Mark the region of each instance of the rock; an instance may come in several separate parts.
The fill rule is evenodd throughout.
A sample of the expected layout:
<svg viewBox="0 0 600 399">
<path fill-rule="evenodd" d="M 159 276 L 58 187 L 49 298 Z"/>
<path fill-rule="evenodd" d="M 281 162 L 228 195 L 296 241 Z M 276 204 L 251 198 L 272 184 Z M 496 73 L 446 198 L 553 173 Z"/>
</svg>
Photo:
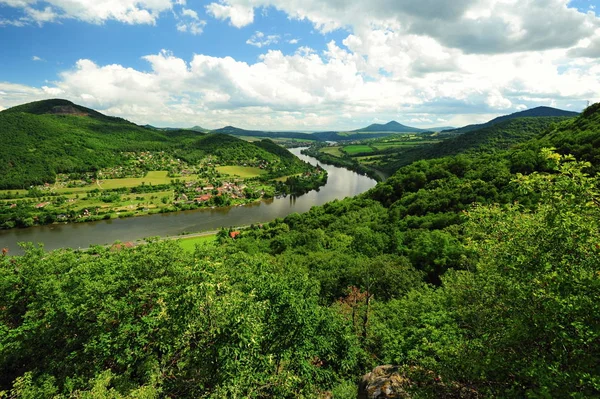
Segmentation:
<svg viewBox="0 0 600 399">
<path fill-rule="evenodd" d="M 377 367 L 363 377 L 359 385 L 358 394 L 358 399 L 409 399 L 415 397 L 419 397 L 469 399 L 476 399 L 480 397 L 477 391 L 470 387 L 455 382 L 445 383 L 439 376 L 432 372 L 419 367 L 411 366 L 402 366 L 385 365 Z"/>
<path fill-rule="evenodd" d="M 406 385 L 410 385 L 410 381 L 403 377 L 398 366 L 386 365 L 377 367 L 372 371 L 364 376 L 359 384 L 358 399 L 408 398 L 412 397 L 405 389 Z"/>
</svg>

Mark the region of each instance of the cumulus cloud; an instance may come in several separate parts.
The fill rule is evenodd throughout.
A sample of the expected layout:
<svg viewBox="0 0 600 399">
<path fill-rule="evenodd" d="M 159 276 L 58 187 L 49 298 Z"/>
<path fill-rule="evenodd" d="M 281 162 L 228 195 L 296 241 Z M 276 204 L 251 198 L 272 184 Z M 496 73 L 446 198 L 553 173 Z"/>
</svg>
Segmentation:
<svg viewBox="0 0 600 399">
<path fill-rule="evenodd" d="M 217 57 L 201 54 L 181 58 L 165 50 L 143 57 L 150 65 L 150 71 L 136 70 L 123 65 L 99 65 L 89 60 L 81 60 L 71 69 L 61 74 L 58 80 L 39 89 L 32 88 L 20 98 L 38 99 L 47 96 L 62 96 L 91 107 L 141 123 L 184 126 L 198 124 L 215 128 L 230 124 L 248 128 L 279 129 L 346 129 L 359 127 L 373 120 L 383 122 L 395 119 L 401 122 L 457 126 L 488 120 L 496 116 L 539 105 L 553 105 L 579 111 L 587 101 L 600 101 L 600 20 L 592 13 L 583 13 L 569 7 L 569 0 L 403 0 L 345 0 L 223 0 L 205 5 L 205 13 L 238 29 L 252 24 L 256 10 L 273 7 L 293 18 L 310 21 L 321 33 L 339 29 L 344 39 L 327 43 L 323 51 L 304 46 L 291 55 L 265 48 L 280 41 L 298 45 L 298 39 L 255 31 L 246 43 L 266 50 L 255 63 L 242 62 L 232 57 Z M 96 22 L 112 19 L 127 22 L 128 9 L 147 12 L 143 23 L 153 23 L 161 11 L 176 5 L 177 30 L 199 35 L 206 24 L 183 0 L 107 0 L 121 5 L 102 14 L 92 0 L 54 0 L 42 3 L 35 0 L 0 0 L 1 4 L 47 12 L 44 16 L 24 16 L 28 18 L 49 21 L 67 17 Z M 17 104 L 15 90 L 10 96 L 0 95 L 0 107 Z M 90 10 L 78 10 L 75 4 L 89 4 Z"/>
<path fill-rule="evenodd" d="M 196 11 L 191 9 L 183 8 L 179 16 L 176 17 L 180 20 L 179 21 L 176 26 L 178 31 L 183 32 L 188 32 L 194 35 L 198 35 L 202 33 L 206 25 L 206 21 L 200 19 Z"/>
<path fill-rule="evenodd" d="M 5 107 L 41 98 L 63 97 L 110 114 L 124 117 L 138 123 L 184 126 L 198 124 L 214 128 L 232 124 L 247 128 L 270 129 L 340 129 L 357 128 L 376 118 L 381 121 L 396 120 L 428 126 L 443 119 L 445 125 L 460 125 L 488 120 L 496 116 L 539 105 L 565 106 L 571 104 L 585 106 L 585 100 L 599 101 L 600 88 L 600 66 L 592 60 L 573 60 L 565 55 L 565 51 L 553 50 L 540 54 L 460 55 L 454 60 L 456 67 L 453 71 L 431 71 L 425 74 L 404 74 L 389 66 L 391 73 L 369 76 L 370 64 L 356 52 L 331 41 L 324 52 L 318 53 L 310 49 L 299 49 L 296 53 L 287 55 L 278 50 L 269 50 L 254 63 L 241 62 L 229 57 L 219 57 L 197 54 L 187 61 L 166 50 L 143 57 L 150 65 L 150 71 L 142 71 L 116 64 L 99 65 L 89 60 L 79 60 L 71 70 L 63 72 L 57 81 L 39 89 L 22 86 L 0 86 L 0 90 L 12 94 L 0 97 L 0 106 Z M 346 42 L 357 51 L 365 44 L 350 36 Z M 403 68 L 411 68 L 408 61 Z"/>
<path fill-rule="evenodd" d="M 277 44 L 280 39 L 280 35 L 265 35 L 263 32 L 257 31 L 245 42 L 248 44 L 259 48 L 264 47 L 270 46 L 272 44 Z"/>
<path fill-rule="evenodd" d="M 24 25 L 28 22 L 34 22 L 40 24 L 57 21 L 61 19 L 71 18 L 91 23 L 99 24 L 109 20 L 114 20 L 129 24 L 154 24 L 160 13 L 170 9 L 174 3 L 170 0 L 105 0 L 101 1 L 93 0 L 0 0 L 0 5 L 23 9 L 24 15 L 20 20 Z"/>
<path fill-rule="evenodd" d="M 42 61 L 46 61 L 43 58 L 39 57 L 34 55 L 33 57 L 32 55 L 32 61 L 40 62 Z"/>
<path fill-rule="evenodd" d="M 225 2 L 223 3 L 212 3 L 206 6 L 207 13 L 220 20 L 225 20 L 229 19 L 231 25 L 238 28 L 246 26 L 253 22 L 254 18 L 254 8 L 250 5 L 237 4 L 233 6 Z"/>
<path fill-rule="evenodd" d="M 430 37 L 447 47 L 456 48 L 468 53 L 500 53 L 570 47 L 591 33 L 600 24 L 593 13 L 584 14 L 568 6 L 569 0 L 459 0 L 451 1 L 429 0 L 407 0 L 403 1 L 381 0 L 364 1 L 360 0 L 224 0 L 220 3 L 211 3 L 208 8 L 222 10 L 215 17 L 222 19 L 230 18 L 233 25 L 239 27 L 249 25 L 253 20 L 252 8 L 271 6 L 283 11 L 294 18 L 310 20 L 320 31 L 326 32 L 345 27 L 355 30 L 374 26 L 406 34 L 415 34 Z M 246 18 L 233 21 L 233 15 L 244 14 Z"/>
<path fill-rule="evenodd" d="M 573 48 L 569 51 L 569 55 L 573 57 L 599 58 L 600 58 L 600 28 L 593 37 L 582 40 L 577 46 Z"/>
</svg>

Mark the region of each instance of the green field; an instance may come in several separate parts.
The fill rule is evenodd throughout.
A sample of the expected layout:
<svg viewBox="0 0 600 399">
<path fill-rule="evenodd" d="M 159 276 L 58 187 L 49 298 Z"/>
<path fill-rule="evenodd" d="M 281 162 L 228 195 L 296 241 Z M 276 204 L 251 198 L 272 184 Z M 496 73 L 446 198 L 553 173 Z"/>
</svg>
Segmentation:
<svg viewBox="0 0 600 399">
<path fill-rule="evenodd" d="M 168 171 L 150 171 L 145 177 L 139 178 L 108 179 L 99 181 L 99 187 L 103 189 L 111 189 L 124 187 L 127 188 L 139 186 L 143 184 L 152 185 L 168 184 L 176 178 L 168 177 Z M 195 176 L 179 177 L 178 179 L 186 181 L 193 180 L 196 178 Z M 90 188 L 94 188 L 92 185 Z"/>
<path fill-rule="evenodd" d="M 370 146 L 366 145 L 350 145 L 343 147 L 343 149 L 347 154 L 351 155 L 359 153 L 372 152 L 373 150 Z"/>
<path fill-rule="evenodd" d="M 259 176 L 266 173 L 264 170 L 256 167 L 236 166 L 221 166 L 216 168 L 220 173 L 232 176 L 237 176 L 243 178 L 251 178 Z"/>
<path fill-rule="evenodd" d="M 11 195 L 19 195 L 26 194 L 27 192 L 27 190 L 8 189 L 9 190 L 0 190 L 0 195 L 8 194 Z"/>
<path fill-rule="evenodd" d="M 186 252 L 193 252 L 198 244 L 199 245 L 205 244 L 208 245 L 212 245 L 216 243 L 216 234 L 211 234 L 209 235 L 205 235 L 187 238 L 179 239 L 178 242 L 179 246 Z"/>
<path fill-rule="evenodd" d="M 284 182 L 290 177 L 295 176 L 301 176 L 302 174 L 300 173 L 292 175 L 284 176 L 278 178 L 272 179 L 273 181 Z"/>
<path fill-rule="evenodd" d="M 336 146 L 334 147 L 326 147 L 321 149 L 320 151 L 327 154 L 339 157 L 343 157 L 344 155 L 345 154 L 341 152 L 341 148 Z"/>
</svg>

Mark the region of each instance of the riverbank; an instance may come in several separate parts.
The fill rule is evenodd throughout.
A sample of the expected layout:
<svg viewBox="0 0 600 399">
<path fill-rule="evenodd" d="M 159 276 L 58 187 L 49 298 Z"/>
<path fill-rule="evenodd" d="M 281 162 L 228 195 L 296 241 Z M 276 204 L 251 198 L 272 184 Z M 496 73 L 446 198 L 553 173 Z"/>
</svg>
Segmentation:
<svg viewBox="0 0 600 399">
<path fill-rule="evenodd" d="M 367 176 L 379 182 L 387 179 L 388 175 L 381 171 L 361 164 L 355 160 L 349 157 L 340 158 L 320 151 L 322 146 L 315 145 L 303 150 L 303 154 L 313 157 L 323 163 L 345 168 Z"/>
<path fill-rule="evenodd" d="M 207 208 L 171 213 L 162 213 L 139 217 L 104 220 L 94 222 L 52 225 L 0 231 L 0 247 L 9 249 L 11 254 L 22 254 L 18 242 L 42 243 L 47 250 L 68 247 L 82 250 L 92 245 L 110 245 L 116 241 L 125 242 L 134 242 L 150 237 L 177 237 L 184 233 L 213 231 L 234 226 L 246 226 L 268 222 L 278 218 L 282 218 L 294 212 L 301 213 L 308 211 L 311 207 L 335 200 L 360 194 L 375 186 L 376 182 L 372 179 L 348 170 L 330 165 L 321 165 L 328 173 L 327 183 L 323 186 L 300 196 L 290 196 L 254 202 L 243 206 Z M 319 163 L 316 159 L 300 153 L 301 147 L 290 150 L 299 158 L 315 165 Z"/>
</svg>

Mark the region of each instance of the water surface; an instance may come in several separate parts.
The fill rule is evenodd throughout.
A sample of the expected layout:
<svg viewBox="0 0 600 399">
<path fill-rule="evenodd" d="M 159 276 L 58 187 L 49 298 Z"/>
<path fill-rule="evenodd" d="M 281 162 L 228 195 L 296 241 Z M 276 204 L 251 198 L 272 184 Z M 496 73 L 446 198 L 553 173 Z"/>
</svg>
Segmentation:
<svg viewBox="0 0 600 399">
<path fill-rule="evenodd" d="M 243 206 L 211 209 L 204 208 L 195 210 L 93 222 L 39 226 L 23 229 L 14 229 L 0 232 L 0 247 L 8 247 L 12 255 L 21 253 L 18 242 L 42 243 L 47 250 L 65 247 L 78 248 L 86 248 L 92 245 L 102 245 L 120 241 L 134 241 L 153 236 L 172 236 L 184 233 L 215 230 L 222 227 L 241 226 L 271 221 L 276 218 L 281 218 L 295 212 L 301 213 L 308 211 L 311 207 L 335 200 L 357 195 L 375 186 L 376 181 L 370 178 L 342 168 L 321 164 L 328 172 L 328 183 L 317 191 L 315 190 L 298 197 L 289 196 L 255 203 Z M 314 158 L 301 154 L 301 147 L 289 150 L 300 158 L 315 165 L 319 162 Z"/>
</svg>

